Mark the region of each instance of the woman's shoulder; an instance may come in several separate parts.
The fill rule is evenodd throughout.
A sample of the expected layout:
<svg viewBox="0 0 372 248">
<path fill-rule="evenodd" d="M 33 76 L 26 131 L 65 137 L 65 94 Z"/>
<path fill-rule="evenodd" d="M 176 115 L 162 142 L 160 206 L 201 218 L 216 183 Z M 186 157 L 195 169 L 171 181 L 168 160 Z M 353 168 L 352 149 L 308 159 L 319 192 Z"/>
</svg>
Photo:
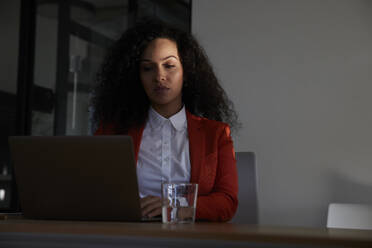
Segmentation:
<svg viewBox="0 0 372 248">
<path fill-rule="evenodd" d="M 188 123 L 194 126 L 189 130 L 192 132 L 197 132 L 198 134 L 199 135 L 203 135 L 207 140 L 214 141 L 218 141 L 216 140 L 222 141 L 231 140 L 231 131 L 229 126 L 227 123 L 220 121 L 213 120 L 203 117 L 192 115 L 194 116 L 191 116 L 192 121 Z"/>
<path fill-rule="evenodd" d="M 219 130 L 230 129 L 229 125 L 227 123 L 220 121 L 214 120 L 199 116 L 189 113 L 189 118 L 190 118 L 199 124 L 199 126 L 203 127 L 208 130 L 215 130 L 213 131 Z"/>
</svg>

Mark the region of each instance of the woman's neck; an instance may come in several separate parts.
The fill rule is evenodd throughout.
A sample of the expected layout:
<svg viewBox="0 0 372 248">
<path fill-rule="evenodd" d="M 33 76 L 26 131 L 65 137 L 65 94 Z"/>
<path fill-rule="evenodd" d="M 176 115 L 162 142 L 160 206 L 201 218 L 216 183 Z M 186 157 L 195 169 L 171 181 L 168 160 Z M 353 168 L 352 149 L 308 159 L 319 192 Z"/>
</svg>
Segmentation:
<svg viewBox="0 0 372 248">
<path fill-rule="evenodd" d="M 152 104 L 152 108 L 158 113 L 165 118 L 169 118 L 180 111 L 181 110 L 183 106 L 181 102 L 180 104 L 174 105 L 173 106 L 169 105 L 158 105 Z"/>
</svg>

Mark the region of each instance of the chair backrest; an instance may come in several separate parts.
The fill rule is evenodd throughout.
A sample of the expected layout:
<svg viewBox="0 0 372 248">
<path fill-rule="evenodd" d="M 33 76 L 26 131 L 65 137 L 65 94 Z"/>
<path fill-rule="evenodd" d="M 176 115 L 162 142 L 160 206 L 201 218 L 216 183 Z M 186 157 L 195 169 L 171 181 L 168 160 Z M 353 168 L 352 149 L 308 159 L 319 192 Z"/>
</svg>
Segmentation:
<svg viewBox="0 0 372 248">
<path fill-rule="evenodd" d="M 351 204 L 331 203 L 328 209 L 327 228 L 340 228 L 357 229 L 361 229 L 372 230 L 372 205 L 360 204 Z"/>
<path fill-rule="evenodd" d="M 257 177 L 255 161 L 255 154 L 252 152 L 237 152 L 236 154 L 238 175 L 239 191 L 238 196 L 239 202 L 237 211 L 234 217 L 231 221 L 233 223 L 258 224 L 258 211 L 257 188 Z"/>
</svg>

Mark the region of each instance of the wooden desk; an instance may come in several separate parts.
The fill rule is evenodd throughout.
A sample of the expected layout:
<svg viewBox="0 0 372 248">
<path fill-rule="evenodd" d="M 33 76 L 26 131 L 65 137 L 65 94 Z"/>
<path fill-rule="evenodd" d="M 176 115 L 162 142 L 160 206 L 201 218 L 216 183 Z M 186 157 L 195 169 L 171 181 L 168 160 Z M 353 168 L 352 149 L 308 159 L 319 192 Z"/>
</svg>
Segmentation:
<svg viewBox="0 0 372 248">
<path fill-rule="evenodd" d="M 225 223 L 203 223 L 170 225 L 158 223 L 133 223 L 111 222 L 87 222 L 65 221 L 47 221 L 16 219 L 0 220 L 0 247 L 128 247 L 247 247 L 372 247 L 372 231 L 337 229 L 324 229 L 254 226 Z"/>
</svg>

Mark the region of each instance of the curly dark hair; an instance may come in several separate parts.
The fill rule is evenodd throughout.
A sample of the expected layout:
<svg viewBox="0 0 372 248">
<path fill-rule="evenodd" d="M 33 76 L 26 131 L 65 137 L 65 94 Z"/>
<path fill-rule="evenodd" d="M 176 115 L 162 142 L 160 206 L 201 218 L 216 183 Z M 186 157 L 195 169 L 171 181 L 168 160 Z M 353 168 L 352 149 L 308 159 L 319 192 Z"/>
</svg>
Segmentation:
<svg viewBox="0 0 372 248">
<path fill-rule="evenodd" d="M 140 79 L 139 67 L 141 55 L 149 43 L 155 39 L 160 38 L 166 38 L 176 42 L 184 74 L 184 80 L 182 92 L 182 100 L 187 110 L 195 115 L 218 121 L 222 121 L 229 124 L 232 129 L 238 127 L 237 115 L 231 102 L 222 88 L 203 49 L 192 35 L 186 32 L 176 29 L 156 20 L 152 20 L 140 23 L 124 32 L 120 38 L 112 47 L 109 51 L 97 77 L 98 83 L 95 89 L 92 104 L 94 108 L 94 122 L 104 124 L 108 123 L 115 124 L 115 128 L 119 131 L 126 131 L 130 128 L 144 124 L 147 118 L 150 102 L 145 92 Z"/>
</svg>

